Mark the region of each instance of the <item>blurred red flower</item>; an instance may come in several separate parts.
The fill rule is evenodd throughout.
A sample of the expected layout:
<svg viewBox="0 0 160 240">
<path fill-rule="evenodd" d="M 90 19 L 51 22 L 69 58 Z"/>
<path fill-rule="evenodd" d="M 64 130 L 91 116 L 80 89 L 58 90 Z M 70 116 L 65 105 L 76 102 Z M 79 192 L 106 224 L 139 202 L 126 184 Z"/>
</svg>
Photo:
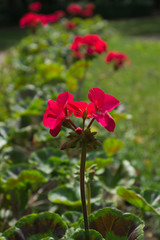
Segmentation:
<svg viewBox="0 0 160 240">
<path fill-rule="evenodd" d="M 72 21 L 67 21 L 66 23 L 66 27 L 67 29 L 71 29 L 71 30 L 76 28 L 76 24 Z"/>
<path fill-rule="evenodd" d="M 85 5 L 85 9 L 95 10 L 96 6 L 94 3 L 88 3 Z"/>
<path fill-rule="evenodd" d="M 95 53 L 101 54 L 107 50 L 107 43 L 102 40 L 98 35 L 87 35 L 83 37 L 81 36 L 76 36 L 73 43 L 70 48 L 70 49 L 74 51 L 74 56 L 81 56 L 81 58 L 85 56 L 86 55 L 93 55 Z"/>
<path fill-rule="evenodd" d="M 40 2 L 36 1 L 38 2 L 36 2 L 29 4 L 28 10 L 29 9 L 31 11 L 37 11 L 41 10 L 42 6 Z"/>
<path fill-rule="evenodd" d="M 67 12 L 70 14 L 75 15 L 80 14 L 82 10 L 82 7 L 78 4 L 70 4 L 67 8 Z"/>
<path fill-rule="evenodd" d="M 26 14 L 20 19 L 20 27 L 22 27 L 22 28 L 30 26 L 31 27 L 35 27 L 39 24 L 42 24 L 43 26 L 47 25 L 47 21 L 46 16 L 41 14 L 42 15 L 39 15 L 35 13 L 30 12 Z"/>
<path fill-rule="evenodd" d="M 116 70 L 117 69 L 123 65 L 125 63 L 129 65 L 131 62 L 129 61 L 129 57 L 127 55 L 120 52 L 114 51 L 110 51 L 107 55 L 105 59 L 105 60 L 107 63 L 112 62 L 114 62 L 114 66 Z"/>
<path fill-rule="evenodd" d="M 89 17 L 93 16 L 93 10 L 91 9 L 83 9 L 80 14 L 82 17 Z"/>
</svg>

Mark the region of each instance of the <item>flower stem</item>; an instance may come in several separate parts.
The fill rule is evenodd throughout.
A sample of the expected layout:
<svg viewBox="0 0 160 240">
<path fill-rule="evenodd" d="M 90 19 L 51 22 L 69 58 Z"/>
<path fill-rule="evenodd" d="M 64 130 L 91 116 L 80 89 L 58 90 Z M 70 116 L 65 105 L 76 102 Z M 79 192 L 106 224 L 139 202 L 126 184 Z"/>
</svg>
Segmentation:
<svg viewBox="0 0 160 240">
<path fill-rule="evenodd" d="M 87 125 L 87 129 L 89 129 L 94 121 L 95 119 L 94 117 L 90 122 L 88 126 Z"/>
<path fill-rule="evenodd" d="M 87 204 L 88 216 L 91 212 L 91 200 L 90 202 L 91 198 L 91 191 L 90 182 L 87 182 L 86 186 L 87 188 Z"/>
<path fill-rule="evenodd" d="M 78 127 L 71 121 L 73 120 L 69 119 L 68 120 L 72 126 L 76 129 Z"/>
<path fill-rule="evenodd" d="M 81 157 L 80 174 L 80 188 L 81 196 L 82 208 L 84 223 L 85 231 L 89 229 L 88 226 L 88 222 L 87 209 L 86 205 L 85 188 L 85 169 L 86 153 L 86 145 L 85 140 L 82 144 L 82 152 Z"/>
</svg>

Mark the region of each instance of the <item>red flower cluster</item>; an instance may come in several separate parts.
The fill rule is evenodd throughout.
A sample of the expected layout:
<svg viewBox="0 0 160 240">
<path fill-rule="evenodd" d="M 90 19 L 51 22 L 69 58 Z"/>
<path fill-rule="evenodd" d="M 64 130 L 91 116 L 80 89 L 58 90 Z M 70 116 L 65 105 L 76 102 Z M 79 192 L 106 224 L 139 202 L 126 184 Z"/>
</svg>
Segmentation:
<svg viewBox="0 0 160 240">
<path fill-rule="evenodd" d="M 115 127 L 115 123 L 113 119 L 109 113 L 107 113 L 111 111 L 121 103 L 117 100 L 117 99 L 110 95 L 104 93 L 101 89 L 97 88 L 93 88 L 89 90 L 88 97 L 91 102 L 91 103 L 87 104 L 86 102 L 74 102 L 73 100 L 73 96 L 67 92 L 66 92 L 59 94 L 56 101 L 50 100 L 48 102 L 47 108 L 43 118 L 43 123 L 45 127 L 49 127 L 50 129 L 50 134 L 54 137 L 56 137 L 60 131 L 63 123 L 65 126 L 68 123 L 73 122 L 69 120 L 71 115 L 73 112 L 75 117 L 81 118 L 84 120 L 87 118 L 93 119 L 91 121 L 93 122 L 94 119 L 101 125 L 106 129 L 111 132 L 113 132 Z M 78 128 L 72 123 L 72 127 L 71 128 L 80 135 L 81 133 L 79 126 Z"/>
<path fill-rule="evenodd" d="M 47 20 L 45 15 L 40 15 L 30 12 L 26 14 L 20 19 L 20 27 L 22 27 L 22 28 L 30 26 L 31 27 L 35 27 L 39 24 L 42 24 L 43 26 L 47 25 Z"/>
<path fill-rule="evenodd" d="M 46 15 L 47 24 L 48 23 L 54 23 L 58 21 L 65 16 L 65 12 L 61 10 L 59 10 L 57 11 L 52 14 L 50 14 Z"/>
<path fill-rule="evenodd" d="M 78 4 L 70 4 L 67 8 L 67 12 L 72 15 L 78 15 L 84 17 L 89 17 L 93 16 L 93 12 L 95 8 L 95 5 L 93 3 L 89 3 L 85 5 L 84 9 Z"/>
<path fill-rule="evenodd" d="M 66 27 L 67 29 L 71 29 L 72 30 L 76 28 L 76 24 L 72 21 L 67 21 L 66 23 Z"/>
<path fill-rule="evenodd" d="M 67 8 L 67 12 L 70 14 L 75 15 L 79 15 L 81 13 L 82 9 L 82 7 L 78 4 L 70 4 Z"/>
<path fill-rule="evenodd" d="M 36 12 L 40 10 L 41 10 L 42 6 L 40 2 L 36 1 L 38 2 L 36 2 L 29 4 L 28 10 L 29 9 L 31 11 L 35 11 Z"/>
<path fill-rule="evenodd" d="M 70 48 L 70 49 L 74 51 L 74 56 L 77 58 L 82 58 L 86 55 L 92 55 L 96 53 L 100 54 L 106 51 L 107 49 L 107 43 L 102 40 L 98 35 L 87 35 L 83 37 L 81 36 L 76 36 L 73 43 Z"/>
<path fill-rule="evenodd" d="M 35 27 L 39 24 L 42 24 L 44 26 L 48 24 L 48 23 L 52 23 L 56 22 L 61 18 L 65 16 L 65 15 L 64 11 L 58 10 L 60 11 L 57 11 L 52 14 L 46 15 L 42 14 L 38 14 L 30 12 L 24 15 L 20 20 L 20 27 L 26 27 L 30 26 L 31 27 Z"/>
<path fill-rule="evenodd" d="M 110 51 L 106 57 L 105 61 L 108 63 L 110 62 L 114 62 L 114 66 L 116 70 L 117 69 L 123 65 L 125 63 L 127 63 L 129 66 L 130 62 L 128 59 L 128 56 L 120 52 L 114 51 Z"/>
</svg>

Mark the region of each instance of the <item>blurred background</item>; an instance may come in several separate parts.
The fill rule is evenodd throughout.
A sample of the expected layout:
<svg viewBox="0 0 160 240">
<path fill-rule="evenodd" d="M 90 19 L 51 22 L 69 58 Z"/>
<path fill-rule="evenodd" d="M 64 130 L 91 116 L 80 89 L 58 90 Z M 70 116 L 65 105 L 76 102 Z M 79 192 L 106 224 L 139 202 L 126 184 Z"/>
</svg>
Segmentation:
<svg viewBox="0 0 160 240">
<path fill-rule="evenodd" d="M 108 19 L 127 18 L 140 17 L 158 15 L 160 10 L 160 1 L 158 0 L 92 0 L 92 1 L 96 6 L 96 13 L 101 14 L 104 18 Z M 0 0 L 0 24 L 1 26 L 8 25 L 13 25 L 17 24 L 21 16 L 28 11 L 28 4 L 32 2 L 33 1 L 27 0 Z M 54 10 L 54 11 L 58 9 L 66 9 L 66 7 L 69 3 L 73 2 L 78 3 L 78 1 L 62 0 L 40 0 L 40 1 L 43 5 L 42 13 L 49 13 Z M 80 1 L 86 3 L 87 3 L 87 1 L 83 0 L 85 1 Z"/>
</svg>

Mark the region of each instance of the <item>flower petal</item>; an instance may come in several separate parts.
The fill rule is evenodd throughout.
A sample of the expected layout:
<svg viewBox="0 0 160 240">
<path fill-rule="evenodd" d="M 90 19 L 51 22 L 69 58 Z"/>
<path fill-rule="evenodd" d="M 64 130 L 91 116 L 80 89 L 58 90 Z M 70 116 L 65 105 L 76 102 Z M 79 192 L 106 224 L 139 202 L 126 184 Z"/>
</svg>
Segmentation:
<svg viewBox="0 0 160 240">
<path fill-rule="evenodd" d="M 115 128 L 115 124 L 114 120 L 110 114 L 106 113 L 105 112 L 105 117 L 107 124 L 107 126 L 105 127 L 108 131 L 113 132 Z"/>
<path fill-rule="evenodd" d="M 107 112 L 113 111 L 112 110 L 120 104 L 120 101 L 118 100 L 114 97 L 108 94 L 105 94 L 105 96 L 103 100 L 103 104 L 101 106 L 99 110 L 104 113 L 104 112 L 108 111 Z"/>
<path fill-rule="evenodd" d="M 57 102 L 54 101 L 50 99 L 51 100 L 48 100 L 47 106 L 50 111 L 56 115 L 59 115 L 62 111 L 62 110 L 57 103 Z"/>
<path fill-rule="evenodd" d="M 56 116 L 52 114 L 52 112 L 48 109 L 46 109 L 46 113 L 44 114 L 43 121 L 43 125 L 46 127 L 53 128 L 55 124 L 56 120 Z"/>
<path fill-rule="evenodd" d="M 115 127 L 115 123 L 112 117 L 107 113 L 96 114 L 98 113 L 94 114 L 93 115 L 98 123 L 107 129 L 108 131 L 113 132 Z"/>
<path fill-rule="evenodd" d="M 68 100 L 69 96 L 69 92 L 67 91 L 63 93 L 61 93 L 57 96 L 57 100 L 56 101 L 59 107 L 63 109 L 65 107 L 66 107 Z"/>
<path fill-rule="evenodd" d="M 105 93 L 100 89 L 98 88 L 93 88 L 89 90 L 88 96 L 89 100 L 95 104 L 98 110 L 100 108 L 102 104 L 105 97 Z"/>
<path fill-rule="evenodd" d="M 57 118 L 53 129 L 50 129 L 50 134 L 54 137 L 56 137 L 60 131 L 61 129 L 63 120 L 65 116 L 62 114 L 63 115 L 59 115 L 58 118 Z"/>
</svg>

